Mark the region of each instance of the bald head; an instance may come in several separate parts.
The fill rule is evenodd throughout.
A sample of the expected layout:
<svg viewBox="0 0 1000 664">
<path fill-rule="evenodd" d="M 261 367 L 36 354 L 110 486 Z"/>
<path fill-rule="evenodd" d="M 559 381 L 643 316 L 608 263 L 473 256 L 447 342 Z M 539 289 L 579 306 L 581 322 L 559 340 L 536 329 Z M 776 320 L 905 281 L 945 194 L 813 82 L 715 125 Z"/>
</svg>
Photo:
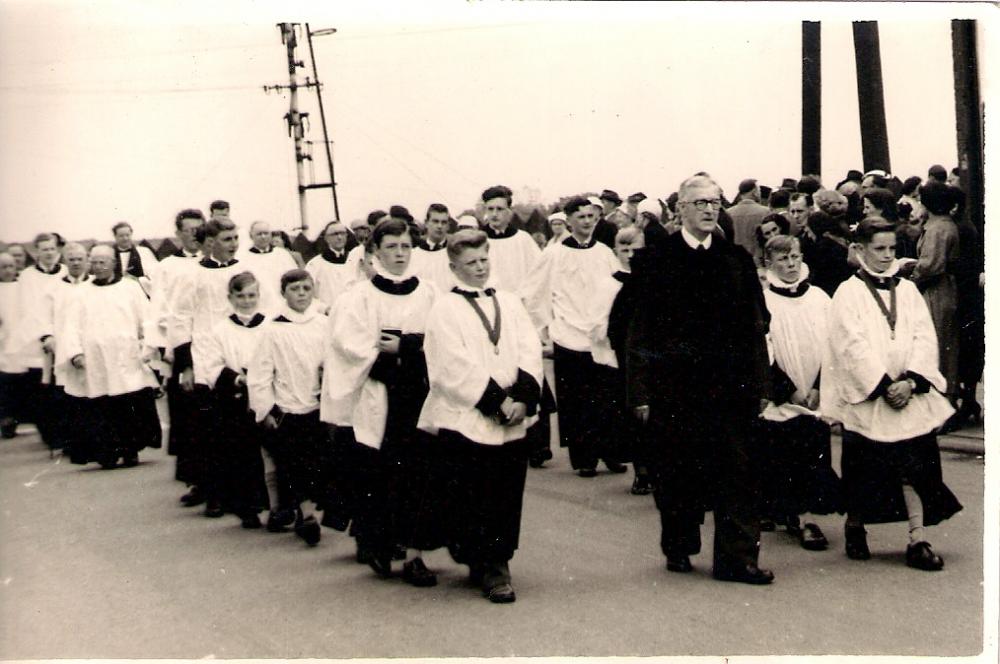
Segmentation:
<svg viewBox="0 0 1000 664">
<path fill-rule="evenodd" d="M 89 267 L 86 250 L 81 244 L 73 242 L 66 245 L 63 250 L 63 259 L 69 273 L 73 278 L 78 278 L 84 275 Z"/>
<path fill-rule="evenodd" d="M 114 261 L 116 260 L 114 252 L 112 248 L 106 245 L 95 245 L 90 252 L 90 262 L 94 276 L 99 279 L 110 279 L 114 273 Z"/>
</svg>

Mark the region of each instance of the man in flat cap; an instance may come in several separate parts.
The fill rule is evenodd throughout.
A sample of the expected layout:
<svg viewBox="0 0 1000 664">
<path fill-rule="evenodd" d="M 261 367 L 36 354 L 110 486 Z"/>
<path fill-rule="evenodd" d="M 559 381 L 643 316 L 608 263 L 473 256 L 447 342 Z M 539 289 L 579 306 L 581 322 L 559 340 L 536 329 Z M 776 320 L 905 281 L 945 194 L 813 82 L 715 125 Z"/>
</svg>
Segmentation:
<svg viewBox="0 0 1000 664">
<path fill-rule="evenodd" d="M 739 183 L 737 202 L 727 210 L 733 224 L 733 243 L 742 247 L 755 258 L 759 258 L 760 248 L 756 238 L 756 229 L 760 226 L 763 219 L 770 212 L 768 208 L 761 204 L 760 189 L 755 179 L 745 179 Z"/>
</svg>

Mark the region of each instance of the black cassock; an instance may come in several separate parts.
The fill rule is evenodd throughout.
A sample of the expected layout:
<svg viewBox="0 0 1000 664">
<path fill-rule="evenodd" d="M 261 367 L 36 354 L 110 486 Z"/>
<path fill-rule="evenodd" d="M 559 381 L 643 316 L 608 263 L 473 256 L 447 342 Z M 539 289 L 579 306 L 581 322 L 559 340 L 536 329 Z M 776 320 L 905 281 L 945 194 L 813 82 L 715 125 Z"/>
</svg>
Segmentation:
<svg viewBox="0 0 1000 664">
<path fill-rule="evenodd" d="M 706 510 L 714 510 L 716 527 L 714 564 L 716 573 L 735 572 L 756 561 L 759 547 L 759 485 L 754 436 L 760 401 L 767 393 L 769 366 L 765 338 L 767 317 L 762 291 L 750 256 L 716 236 L 709 249 L 692 250 L 679 232 L 658 239 L 632 259 L 634 288 L 642 298 L 629 327 L 626 345 L 628 406 L 649 405 L 648 453 L 657 507 L 661 514 L 663 553 L 675 557 L 700 552 L 700 527 Z"/>
</svg>

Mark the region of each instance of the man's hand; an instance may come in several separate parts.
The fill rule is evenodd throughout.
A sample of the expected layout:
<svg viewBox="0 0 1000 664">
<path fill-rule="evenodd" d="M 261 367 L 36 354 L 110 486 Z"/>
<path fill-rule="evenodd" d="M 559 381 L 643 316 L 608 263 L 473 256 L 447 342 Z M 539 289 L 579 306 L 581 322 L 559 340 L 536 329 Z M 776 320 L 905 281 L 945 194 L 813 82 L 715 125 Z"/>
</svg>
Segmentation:
<svg viewBox="0 0 1000 664">
<path fill-rule="evenodd" d="M 234 380 L 234 386 L 238 387 L 242 387 L 246 385 L 247 381 L 246 377 L 242 374 L 238 374 Z"/>
<path fill-rule="evenodd" d="M 84 369 L 86 365 L 85 363 L 85 359 L 83 354 L 78 354 L 72 358 L 71 361 L 72 366 L 77 369 Z"/>
<path fill-rule="evenodd" d="M 811 410 L 816 410 L 818 407 L 820 399 L 820 395 L 819 390 L 814 388 L 810 390 L 807 397 L 805 401 L 805 407 Z"/>
<path fill-rule="evenodd" d="M 637 420 L 643 424 L 648 423 L 650 412 L 650 407 L 647 405 L 642 405 L 634 408 L 633 413 Z"/>
<path fill-rule="evenodd" d="M 889 386 L 886 396 L 886 400 L 892 408 L 899 410 L 906 406 L 912 395 L 912 388 L 908 380 L 904 380 L 896 382 Z"/>
<path fill-rule="evenodd" d="M 55 339 L 52 335 L 48 335 L 41 340 L 41 343 L 43 351 L 50 354 L 54 354 L 55 350 Z"/>
<path fill-rule="evenodd" d="M 268 414 L 260 423 L 263 428 L 270 431 L 274 431 L 278 428 L 278 424 L 276 420 L 272 414 Z"/>
<path fill-rule="evenodd" d="M 800 389 L 796 389 L 789 398 L 789 402 L 795 405 L 803 406 L 807 407 L 806 404 L 808 397 L 808 393 L 804 392 Z"/>
<path fill-rule="evenodd" d="M 390 354 L 399 354 L 400 339 L 399 336 L 382 332 L 377 344 L 378 351 Z"/>
<path fill-rule="evenodd" d="M 187 368 L 182 371 L 178 381 L 181 388 L 184 392 L 192 392 L 194 389 L 193 368 Z"/>
</svg>

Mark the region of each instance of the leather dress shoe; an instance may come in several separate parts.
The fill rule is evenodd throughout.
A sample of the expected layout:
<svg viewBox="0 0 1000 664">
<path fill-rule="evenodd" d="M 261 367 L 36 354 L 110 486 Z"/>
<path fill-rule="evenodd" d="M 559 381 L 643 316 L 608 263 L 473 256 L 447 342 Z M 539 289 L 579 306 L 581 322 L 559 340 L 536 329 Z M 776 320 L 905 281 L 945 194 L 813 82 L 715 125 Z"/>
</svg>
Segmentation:
<svg viewBox="0 0 1000 664">
<path fill-rule="evenodd" d="M 366 561 L 373 571 L 381 578 L 389 578 L 392 576 L 391 565 L 391 556 L 387 555 L 370 552 Z"/>
<path fill-rule="evenodd" d="M 226 513 L 219 502 L 212 500 L 207 503 L 203 515 L 209 518 L 219 518 L 221 517 Z"/>
<path fill-rule="evenodd" d="M 667 570 L 672 572 L 685 573 L 690 572 L 694 569 L 689 557 L 685 555 L 686 556 L 670 557 L 667 558 L 666 567 Z"/>
<path fill-rule="evenodd" d="M 319 542 L 321 538 L 321 528 L 314 516 L 310 515 L 295 524 L 294 530 L 296 535 L 304 541 L 308 546 L 316 546 Z"/>
<path fill-rule="evenodd" d="M 266 527 L 268 532 L 276 533 L 283 532 L 287 526 L 291 525 L 295 519 L 295 513 L 291 510 L 279 509 L 270 511 Z"/>
<path fill-rule="evenodd" d="M 828 546 L 828 541 L 818 525 L 807 521 L 798 532 L 798 537 L 801 545 L 804 549 L 812 551 L 820 551 L 825 550 Z"/>
<path fill-rule="evenodd" d="M 866 536 L 867 532 L 863 526 L 845 526 L 845 549 L 847 557 L 854 560 L 867 560 L 871 558 L 871 554 L 867 542 Z"/>
<path fill-rule="evenodd" d="M 122 458 L 122 466 L 127 468 L 136 467 L 139 463 L 138 453 L 125 454 Z"/>
<path fill-rule="evenodd" d="M 584 478 L 592 478 L 597 476 L 597 470 L 594 468 L 583 468 L 578 471 L 579 477 Z"/>
<path fill-rule="evenodd" d="M 240 517 L 242 529 L 258 529 L 262 527 L 262 524 L 259 517 L 256 513 L 249 513 Z"/>
<path fill-rule="evenodd" d="M 923 541 L 908 545 L 906 552 L 906 562 L 907 566 L 926 571 L 937 571 L 942 569 L 944 565 L 943 559 L 932 551 L 929 543 Z"/>
<path fill-rule="evenodd" d="M 435 574 L 428 569 L 421 558 L 419 556 L 413 560 L 404 563 L 402 575 L 403 580 L 412 585 L 418 587 L 434 587 L 437 583 L 437 578 Z"/>
<path fill-rule="evenodd" d="M 485 590 L 486 597 L 493 603 L 513 603 L 517 599 L 513 588 L 510 583 L 501 583 Z"/>
<path fill-rule="evenodd" d="M 648 478 L 638 474 L 634 479 L 630 492 L 633 495 L 649 495 L 653 490 Z"/>
<path fill-rule="evenodd" d="M 604 464 L 611 473 L 619 474 L 627 472 L 627 465 L 614 461 L 604 460 Z"/>
<path fill-rule="evenodd" d="M 744 583 L 754 585 L 766 585 L 771 583 L 774 579 L 773 573 L 769 570 L 761 569 L 753 564 L 748 564 L 744 568 L 739 570 L 713 571 L 713 576 L 716 580 Z"/>
</svg>

